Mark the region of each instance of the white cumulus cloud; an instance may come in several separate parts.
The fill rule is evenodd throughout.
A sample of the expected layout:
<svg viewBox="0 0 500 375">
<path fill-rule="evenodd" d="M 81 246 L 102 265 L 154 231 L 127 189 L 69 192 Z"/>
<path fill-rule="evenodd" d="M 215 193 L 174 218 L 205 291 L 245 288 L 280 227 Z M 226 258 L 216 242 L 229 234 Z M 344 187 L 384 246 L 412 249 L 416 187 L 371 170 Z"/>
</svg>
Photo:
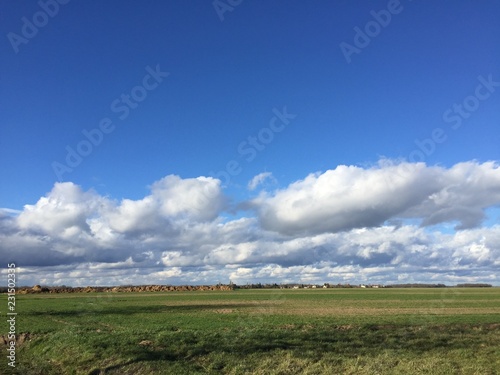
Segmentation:
<svg viewBox="0 0 500 375">
<path fill-rule="evenodd" d="M 265 180 L 270 180 L 274 182 L 275 180 L 271 172 L 263 172 L 253 177 L 248 184 L 248 189 L 252 191 L 256 189 L 257 187 L 265 182 Z"/>
<path fill-rule="evenodd" d="M 374 167 L 341 166 L 323 173 L 312 174 L 277 191 L 261 193 L 250 202 L 256 213 L 229 219 L 223 214 L 228 202 L 218 179 L 203 177 L 183 179 L 173 174 L 151 184 L 150 193 L 140 199 L 117 201 L 69 182 L 57 184 L 34 204 L 26 205 L 20 213 L 0 211 L 0 258 L 18 264 L 24 283 L 38 283 L 80 285 L 94 284 L 109 285 L 125 284 L 178 283 L 251 282 L 398 282 L 484 282 L 499 283 L 500 251 L 500 225 L 482 225 L 485 209 L 498 207 L 500 203 L 500 169 L 496 163 L 464 162 L 447 168 L 422 164 L 396 163 L 384 160 Z M 256 184 L 272 176 L 255 177 Z"/>
<path fill-rule="evenodd" d="M 490 162 L 482 164 L 471 162 L 458 164 L 449 169 L 434 166 L 430 167 L 422 163 L 411 164 L 407 163 L 394 164 L 382 162 L 377 166 L 365 169 L 357 166 L 339 166 L 335 169 L 321 173 L 311 174 L 304 179 L 294 182 L 286 188 L 273 193 L 264 193 L 252 201 L 264 228 L 285 234 L 294 235 L 311 233 L 334 232 L 381 225 L 387 220 L 399 218 L 413 218 L 421 220 L 423 226 L 453 221 L 459 221 L 458 229 L 469 228 L 479 225 L 484 217 L 484 209 L 500 204 L 500 169 L 496 163 Z"/>
</svg>

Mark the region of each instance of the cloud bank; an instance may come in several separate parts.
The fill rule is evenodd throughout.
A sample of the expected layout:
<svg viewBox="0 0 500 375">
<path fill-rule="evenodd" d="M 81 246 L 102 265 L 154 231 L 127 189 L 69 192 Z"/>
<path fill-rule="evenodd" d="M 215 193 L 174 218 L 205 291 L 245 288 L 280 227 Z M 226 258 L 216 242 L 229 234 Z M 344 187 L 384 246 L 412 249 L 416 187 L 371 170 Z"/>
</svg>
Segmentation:
<svg viewBox="0 0 500 375">
<path fill-rule="evenodd" d="M 138 200 L 125 199 L 117 201 L 91 190 L 87 191 L 70 182 L 55 184 L 51 191 L 32 205 L 26 205 L 20 213 L 10 210 L 0 210 L 0 258 L 17 263 L 22 284 L 104 285 L 170 283 L 256 282 L 449 282 L 489 282 L 497 285 L 500 263 L 500 225 L 483 225 L 486 211 L 500 206 L 500 168 L 496 162 L 479 163 L 472 160 L 449 167 L 381 160 L 377 165 L 370 167 L 340 166 L 322 173 L 314 173 L 275 191 L 263 191 L 244 205 L 251 208 L 237 218 L 227 219 L 226 211 L 233 210 L 219 180 L 211 177 L 183 178 L 172 174 L 152 183 L 149 194 Z M 273 175 L 263 172 L 250 181 L 249 188 L 256 187 Z"/>
<path fill-rule="evenodd" d="M 428 167 L 423 163 L 410 164 L 403 163 L 395 165 L 383 160 L 377 167 L 366 169 L 355 166 L 339 166 L 335 169 L 321 173 L 311 174 L 304 179 L 291 184 L 286 188 L 270 194 L 265 192 L 253 202 L 264 228 L 286 234 L 293 235 L 343 231 L 355 228 L 379 226 L 389 219 L 402 218 L 422 219 L 422 225 L 426 226 L 455 221 L 459 222 L 457 229 L 475 228 L 483 221 L 485 208 L 498 205 L 500 201 L 500 170 L 497 164 L 492 162 L 481 164 L 470 162 L 457 164 L 449 169 L 438 167 Z"/>
</svg>

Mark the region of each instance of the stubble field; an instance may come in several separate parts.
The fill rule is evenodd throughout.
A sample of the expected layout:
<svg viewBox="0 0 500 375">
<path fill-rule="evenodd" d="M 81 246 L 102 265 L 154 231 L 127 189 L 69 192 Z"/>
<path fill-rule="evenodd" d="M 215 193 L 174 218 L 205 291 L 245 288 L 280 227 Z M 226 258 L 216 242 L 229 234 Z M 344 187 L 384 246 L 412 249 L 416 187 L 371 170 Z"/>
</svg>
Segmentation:
<svg viewBox="0 0 500 375">
<path fill-rule="evenodd" d="M 107 293 L 18 295 L 16 301 L 18 341 L 15 370 L 7 366 L 6 349 L 3 341 L 0 374 L 260 374 L 497 374 L 500 370 L 500 288 L 384 289 L 291 289 L 148 293 Z M 0 332 L 3 336 L 9 330 L 4 313 Z M 7 295 L 1 295 L 1 311 L 6 311 Z"/>
</svg>

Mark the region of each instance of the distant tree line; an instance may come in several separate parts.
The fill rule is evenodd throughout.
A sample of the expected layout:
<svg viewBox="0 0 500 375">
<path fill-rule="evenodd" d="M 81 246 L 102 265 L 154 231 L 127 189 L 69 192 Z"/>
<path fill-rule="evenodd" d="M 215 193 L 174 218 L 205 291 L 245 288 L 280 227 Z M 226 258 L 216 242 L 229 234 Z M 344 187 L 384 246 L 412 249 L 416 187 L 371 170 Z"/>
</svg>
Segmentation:
<svg viewBox="0 0 500 375">
<path fill-rule="evenodd" d="M 493 286 L 491 284 L 479 283 L 466 283 L 464 284 L 457 284 L 456 287 L 476 288 L 491 287 Z"/>
<path fill-rule="evenodd" d="M 267 283 L 263 284 L 259 282 L 260 283 L 248 283 L 244 285 L 240 285 L 232 284 L 230 285 L 234 285 L 235 289 L 292 289 L 297 287 L 302 289 L 313 288 L 358 288 L 358 285 L 344 284 L 332 284 L 328 283 L 318 284 L 291 283 L 282 284 L 272 283 Z"/>
<path fill-rule="evenodd" d="M 249 283 L 245 285 L 235 285 L 235 288 L 238 289 L 278 289 L 282 287 L 280 285 L 275 283 L 271 284 L 266 284 L 258 283 L 252 284 Z"/>
<path fill-rule="evenodd" d="M 450 287 L 444 284 L 429 284 L 413 283 L 409 283 L 407 284 L 395 284 L 384 286 L 387 288 L 443 288 Z M 464 284 L 458 284 L 454 287 L 470 288 L 487 287 L 492 287 L 492 285 L 491 284 L 479 283 L 466 283 Z"/>
<path fill-rule="evenodd" d="M 407 283 L 405 284 L 397 284 L 387 285 L 386 288 L 443 288 L 448 287 L 444 284 L 436 284 L 416 283 Z"/>
<path fill-rule="evenodd" d="M 16 288 L 16 292 L 20 294 L 37 293 L 60 293 L 83 292 L 122 292 L 163 291 L 179 291 L 202 290 L 223 290 L 246 289 L 289 289 L 328 288 L 355 288 L 364 287 L 373 288 L 377 287 L 390 288 L 447 288 L 451 287 L 468 288 L 481 288 L 492 287 L 492 284 L 480 283 L 465 283 L 454 286 L 448 286 L 444 284 L 411 283 L 401 284 L 393 284 L 384 286 L 380 285 L 365 285 L 335 284 L 325 283 L 321 285 L 317 284 L 287 283 L 288 284 L 266 283 L 255 283 L 243 285 L 237 285 L 231 282 L 227 285 L 221 284 L 210 286 L 195 286 L 185 285 L 181 286 L 159 285 L 147 285 L 139 286 L 125 285 L 114 287 L 101 287 L 97 286 L 89 287 L 75 287 L 65 286 L 45 287 L 37 285 L 33 287 L 20 287 Z M 0 287 L 0 293 L 8 293 L 8 287 Z"/>
</svg>

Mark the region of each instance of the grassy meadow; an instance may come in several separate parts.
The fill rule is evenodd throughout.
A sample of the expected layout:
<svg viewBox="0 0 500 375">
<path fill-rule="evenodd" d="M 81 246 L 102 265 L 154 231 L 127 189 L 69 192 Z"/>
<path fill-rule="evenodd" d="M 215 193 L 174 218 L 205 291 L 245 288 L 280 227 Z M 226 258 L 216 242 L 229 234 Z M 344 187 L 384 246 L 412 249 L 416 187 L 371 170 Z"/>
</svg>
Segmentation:
<svg viewBox="0 0 500 375">
<path fill-rule="evenodd" d="M 17 347 L 17 366 L 14 371 L 7 366 L 6 351 L 2 346 L 0 374 L 216 374 L 500 374 L 500 288 L 440 288 L 436 289 L 348 289 L 250 290 L 190 292 L 144 293 L 39 294 L 16 296 L 17 333 L 26 333 Z M 5 314 L 8 296 L 0 295 L 0 310 L 4 317 L 0 326 L 0 335 L 8 332 Z"/>
</svg>

